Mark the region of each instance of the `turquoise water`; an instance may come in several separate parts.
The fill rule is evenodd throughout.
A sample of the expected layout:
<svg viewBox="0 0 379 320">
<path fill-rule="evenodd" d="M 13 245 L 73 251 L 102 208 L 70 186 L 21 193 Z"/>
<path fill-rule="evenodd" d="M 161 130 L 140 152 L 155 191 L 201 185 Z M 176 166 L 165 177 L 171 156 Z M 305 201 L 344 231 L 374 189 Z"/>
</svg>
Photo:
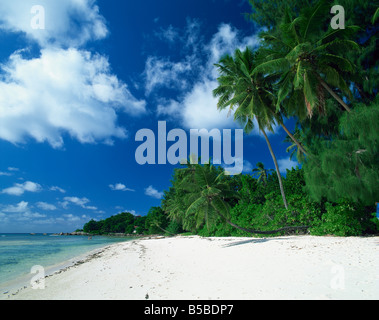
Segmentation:
<svg viewBox="0 0 379 320">
<path fill-rule="evenodd" d="M 32 266 L 39 265 L 45 268 L 65 261 L 115 242 L 129 241 L 131 238 L 122 238 L 95 236 L 90 241 L 87 236 L 59 236 L 36 234 L 37 235 L 23 234 L 0 234 L 0 284 L 14 280 L 30 273 Z"/>
</svg>

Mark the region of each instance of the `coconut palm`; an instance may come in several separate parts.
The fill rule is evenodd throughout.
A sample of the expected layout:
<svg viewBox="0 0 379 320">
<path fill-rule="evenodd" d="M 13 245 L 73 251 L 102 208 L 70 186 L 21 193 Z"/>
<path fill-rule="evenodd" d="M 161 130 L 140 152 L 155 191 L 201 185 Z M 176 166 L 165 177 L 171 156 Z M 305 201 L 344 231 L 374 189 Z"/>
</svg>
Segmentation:
<svg viewBox="0 0 379 320">
<path fill-rule="evenodd" d="M 180 212 L 182 222 L 185 228 L 197 229 L 206 224 L 208 228 L 221 218 L 225 222 L 233 227 L 246 232 L 256 234 L 274 234 L 283 231 L 295 230 L 309 228 L 304 226 L 298 227 L 286 227 L 271 231 L 263 231 L 242 227 L 232 222 L 230 212 L 231 208 L 229 202 L 232 198 L 238 198 L 237 192 L 233 190 L 227 182 L 225 172 L 208 163 L 204 165 L 196 164 L 191 166 L 191 170 L 184 170 L 181 183 L 180 184 L 184 194 L 181 201 L 176 201 L 180 208 L 185 202 L 185 210 L 174 210 L 174 217 L 178 219 L 178 212 Z M 171 209 L 175 209 L 175 201 L 172 202 Z M 172 216 L 170 211 L 170 218 Z"/>
<path fill-rule="evenodd" d="M 297 145 L 294 143 L 292 143 L 286 150 L 287 153 L 290 153 L 290 157 L 291 161 L 296 155 L 296 159 L 301 163 L 304 162 L 305 158 L 305 156 L 301 149 L 299 149 Z M 294 135 L 296 138 L 297 139 L 301 141 L 301 132 L 298 127 L 297 129 L 296 127 Z M 287 137 L 284 141 L 285 142 L 290 143 L 293 141 Z"/>
<path fill-rule="evenodd" d="M 267 169 L 265 168 L 263 163 L 262 162 L 258 162 L 256 166 L 258 167 L 252 170 L 255 176 L 257 176 L 259 182 L 263 183 L 264 186 L 268 185 L 267 184 L 268 175 L 275 171 L 272 169 Z"/>
<path fill-rule="evenodd" d="M 346 52 L 350 50 L 359 50 L 359 45 L 350 39 L 360 28 L 355 26 L 348 26 L 344 29 L 330 30 L 321 34 L 322 28 L 322 22 L 329 16 L 330 4 L 324 0 L 320 0 L 312 7 L 303 10 L 301 15 L 293 20 L 288 11 L 277 33 L 267 32 L 262 35 L 265 59 L 253 70 L 253 75 L 260 74 L 271 77 L 275 75 L 281 77 L 277 83 L 278 90 L 277 109 L 285 102 L 287 111 L 301 118 L 307 116 L 312 117 L 315 109 L 321 113 L 325 113 L 325 92 L 329 93 L 345 109 L 350 112 L 350 108 L 334 90 L 338 90 L 352 100 L 352 94 L 344 78 L 353 73 L 354 69 L 354 64 L 345 57 Z"/>
<path fill-rule="evenodd" d="M 287 210 L 288 207 L 278 163 L 267 135 L 266 130 L 273 132 L 275 123 L 283 124 L 283 120 L 280 113 L 275 111 L 275 97 L 269 83 L 266 78 L 259 74 L 254 77 L 251 74 L 255 67 L 253 52 L 248 48 L 242 53 L 238 48 L 235 52 L 234 57 L 227 55 L 221 59 L 219 64 L 216 64 L 221 75 L 218 79 L 219 86 L 213 92 L 214 96 L 219 98 L 217 106 L 220 111 L 229 107 L 230 113 L 234 110 L 234 119 L 243 125 L 246 132 L 248 133 L 252 131 L 254 127 L 254 119 L 256 120 L 259 129 L 265 139 L 274 162 L 278 178 L 284 205 Z"/>
</svg>

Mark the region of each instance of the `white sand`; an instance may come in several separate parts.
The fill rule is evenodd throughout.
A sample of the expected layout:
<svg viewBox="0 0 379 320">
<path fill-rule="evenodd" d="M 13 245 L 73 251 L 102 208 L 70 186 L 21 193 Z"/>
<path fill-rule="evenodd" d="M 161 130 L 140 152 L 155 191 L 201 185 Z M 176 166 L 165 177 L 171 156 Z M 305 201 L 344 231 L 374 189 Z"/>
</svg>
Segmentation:
<svg viewBox="0 0 379 320">
<path fill-rule="evenodd" d="M 45 290 L 22 289 L 15 295 L 11 292 L 2 295 L 1 299 L 75 299 L 111 299 L 144 300 L 147 294 L 151 300 L 171 299 L 175 300 L 220 299 L 230 300 L 241 299 L 379 299 L 379 272 L 378 237 L 360 238 L 344 238 L 334 237 L 293 236 L 263 239 L 241 238 L 216 238 L 182 237 L 133 241 L 109 246 L 98 256 L 45 279 Z"/>
</svg>

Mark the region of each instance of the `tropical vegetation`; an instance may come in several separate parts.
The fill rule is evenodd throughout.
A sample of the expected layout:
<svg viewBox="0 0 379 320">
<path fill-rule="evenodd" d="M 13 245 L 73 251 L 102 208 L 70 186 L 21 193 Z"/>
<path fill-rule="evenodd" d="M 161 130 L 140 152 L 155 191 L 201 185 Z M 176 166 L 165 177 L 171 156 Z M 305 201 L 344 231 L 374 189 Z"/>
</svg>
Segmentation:
<svg viewBox="0 0 379 320">
<path fill-rule="evenodd" d="M 378 232 L 379 220 L 375 215 L 375 203 L 379 201 L 379 109 L 378 82 L 379 54 L 378 49 L 379 9 L 373 2 L 356 0 L 327 1 L 323 0 L 249 0 L 253 11 L 245 16 L 261 27 L 261 43 L 258 49 L 237 47 L 233 54 L 222 57 L 215 67 L 219 71 L 218 84 L 213 93 L 218 100 L 218 110 L 228 109 L 248 135 L 255 124 L 265 139 L 273 160 L 274 170 L 259 162 L 251 173 L 232 176 L 226 175 L 222 166 L 189 164 L 174 169 L 170 188 L 165 191 L 160 207 L 153 207 L 146 217 L 134 218 L 133 227 L 139 226 L 138 233 L 162 233 L 170 235 L 185 232 L 207 236 L 277 235 L 291 233 L 308 233 L 316 235 L 356 236 Z M 296 159 L 300 166 L 281 175 L 267 132 L 272 131 L 280 125 L 288 135 L 283 144 L 292 159 Z M 91 221 L 84 227 L 93 232 L 106 232 L 118 230 L 130 231 L 131 214 L 124 214 L 100 222 Z M 335 3 L 344 7 L 346 16 L 345 28 L 334 30 L 330 24 L 330 9 Z M 296 123 L 292 131 L 286 126 L 288 118 Z"/>
</svg>

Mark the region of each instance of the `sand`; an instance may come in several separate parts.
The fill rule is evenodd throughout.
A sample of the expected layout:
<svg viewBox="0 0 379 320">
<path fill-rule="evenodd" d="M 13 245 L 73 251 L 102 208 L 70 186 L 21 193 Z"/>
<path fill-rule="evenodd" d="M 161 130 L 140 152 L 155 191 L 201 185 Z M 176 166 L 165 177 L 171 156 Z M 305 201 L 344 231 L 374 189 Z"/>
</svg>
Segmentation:
<svg viewBox="0 0 379 320">
<path fill-rule="evenodd" d="M 293 236 L 273 238 L 203 238 L 194 236 L 157 239 L 143 239 L 111 245 L 71 266 L 64 269 L 44 279 L 44 289 L 32 289 L 30 285 L 23 289 L 0 293 L 2 299 L 41 300 L 96 300 L 146 300 L 208 300 L 307 299 L 379 299 L 379 257 L 378 253 L 379 237 L 355 238 Z"/>
</svg>

